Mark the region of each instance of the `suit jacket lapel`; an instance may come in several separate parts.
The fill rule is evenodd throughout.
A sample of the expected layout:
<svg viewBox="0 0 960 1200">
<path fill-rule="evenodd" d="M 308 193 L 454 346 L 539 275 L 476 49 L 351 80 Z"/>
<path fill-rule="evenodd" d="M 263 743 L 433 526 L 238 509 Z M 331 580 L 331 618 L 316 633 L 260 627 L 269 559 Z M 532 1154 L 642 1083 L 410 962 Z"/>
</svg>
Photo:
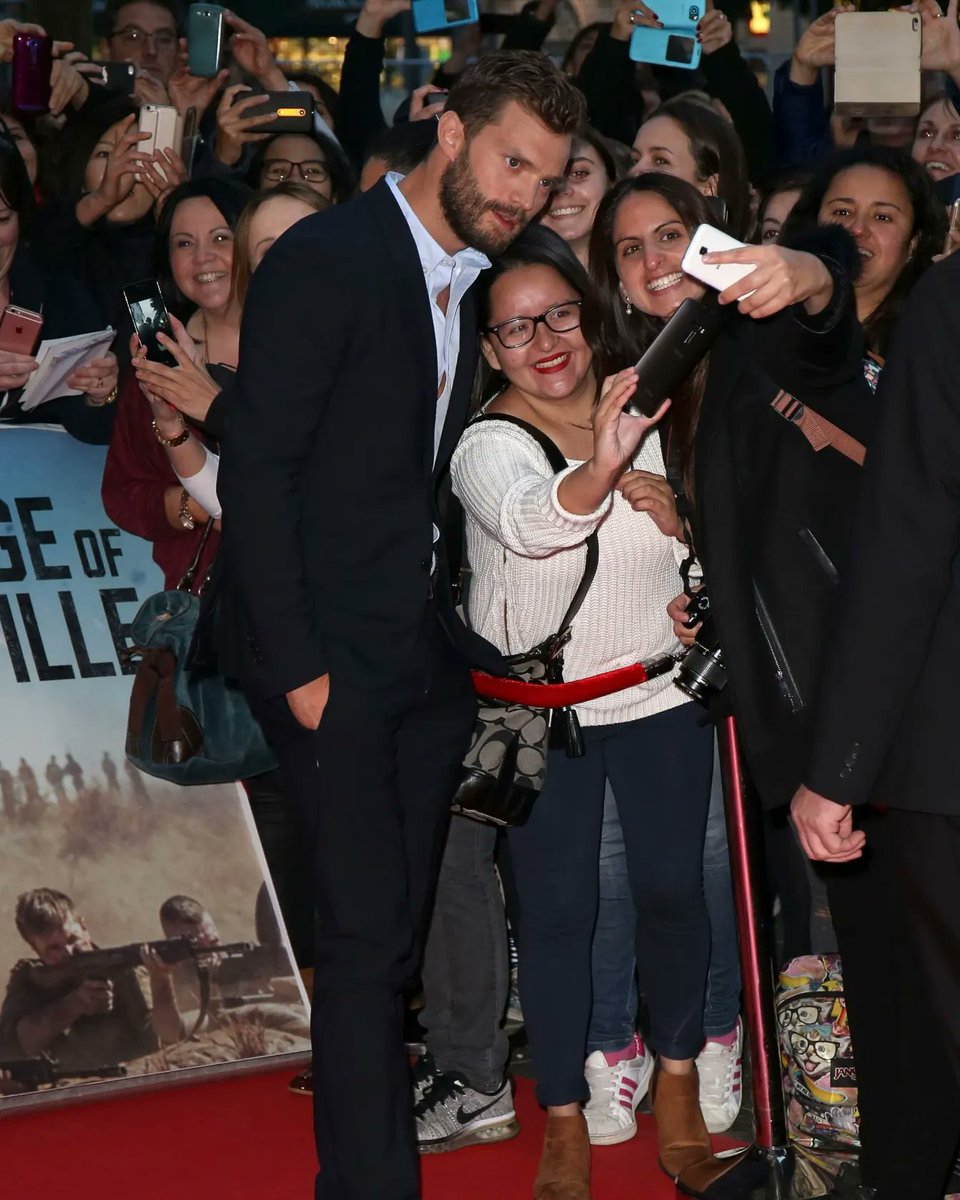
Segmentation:
<svg viewBox="0 0 960 1200">
<path fill-rule="evenodd" d="M 391 269 L 384 281 L 384 286 L 396 291 L 399 303 L 409 316 L 410 339 L 417 366 L 417 388 L 430 415 L 429 423 L 431 443 L 437 384 L 436 367 L 436 344 L 422 265 L 412 233 L 386 181 L 382 180 L 366 194 L 376 215 L 385 240 Z"/>
</svg>

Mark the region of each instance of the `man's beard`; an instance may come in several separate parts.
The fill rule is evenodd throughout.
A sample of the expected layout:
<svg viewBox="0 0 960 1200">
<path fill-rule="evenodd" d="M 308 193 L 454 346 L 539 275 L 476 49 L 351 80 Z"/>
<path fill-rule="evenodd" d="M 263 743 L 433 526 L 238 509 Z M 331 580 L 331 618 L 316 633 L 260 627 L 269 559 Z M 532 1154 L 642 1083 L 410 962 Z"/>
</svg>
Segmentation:
<svg viewBox="0 0 960 1200">
<path fill-rule="evenodd" d="M 469 162 L 468 152 L 465 147 L 455 160 L 446 167 L 441 178 L 439 198 L 443 215 L 454 234 L 467 246 L 471 246 L 492 257 L 499 255 L 507 248 L 528 222 L 523 211 L 488 200 L 480 190 Z M 480 222 L 487 212 L 496 212 L 518 221 L 516 229 L 495 231 Z"/>
</svg>

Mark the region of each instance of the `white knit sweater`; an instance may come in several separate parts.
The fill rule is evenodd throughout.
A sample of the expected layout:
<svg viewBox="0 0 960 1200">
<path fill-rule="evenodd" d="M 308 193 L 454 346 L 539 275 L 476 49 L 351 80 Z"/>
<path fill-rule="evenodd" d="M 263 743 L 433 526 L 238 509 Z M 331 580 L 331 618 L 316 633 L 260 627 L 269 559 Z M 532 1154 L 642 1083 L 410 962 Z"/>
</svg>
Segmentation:
<svg viewBox="0 0 960 1200">
<path fill-rule="evenodd" d="M 525 652 L 557 629 L 583 574 L 586 537 L 597 528 L 600 554 L 596 576 L 572 627 L 572 636 L 564 655 L 564 678 L 571 681 L 638 662 L 678 648 L 665 607 L 682 589 L 677 566 L 686 553 L 683 545 L 661 533 L 648 513 L 636 513 L 617 491 L 589 516 L 568 513 L 557 500 L 558 484 L 578 463 L 555 475 L 538 443 L 523 430 L 506 422 L 479 422 L 467 428 L 452 458 L 451 483 L 465 510 L 467 548 L 471 572 L 466 614 L 471 627 L 506 653 Z M 688 702 L 673 684 L 673 672 L 629 689 L 576 706 L 583 725 L 613 724 L 645 717 Z M 634 458 L 634 468 L 665 474 L 659 439 L 655 432 L 647 437 Z"/>
</svg>

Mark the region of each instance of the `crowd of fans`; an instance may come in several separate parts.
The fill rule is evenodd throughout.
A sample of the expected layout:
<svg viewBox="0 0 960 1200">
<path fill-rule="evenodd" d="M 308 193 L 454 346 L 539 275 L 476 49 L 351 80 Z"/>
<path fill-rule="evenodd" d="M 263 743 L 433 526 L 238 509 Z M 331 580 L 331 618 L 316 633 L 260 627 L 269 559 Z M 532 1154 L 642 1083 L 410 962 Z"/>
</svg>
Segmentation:
<svg viewBox="0 0 960 1200">
<path fill-rule="evenodd" d="M 841 455 L 809 465 L 807 442 L 765 415 L 769 378 L 868 446 L 877 420 L 874 394 L 903 308 L 922 275 L 956 245 L 944 183 L 960 172 L 960 30 L 955 12 L 921 0 L 924 98 L 919 117 L 850 118 L 831 112 L 828 88 L 838 8 L 812 21 L 766 93 L 737 47 L 731 20 L 710 4 L 698 32 L 703 55 L 697 72 L 636 64 L 628 53 L 632 29 L 658 20 L 641 0 L 621 0 L 612 21 L 581 28 L 561 62 L 585 107 L 563 178 L 526 231 L 479 277 L 477 406 L 530 424 L 555 441 L 572 468 L 558 479 L 529 433 L 503 420 L 471 424 L 454 452 L 450 482 L 465 511 L 469 625 L 505 652 L 533 646 L 557 626 L 581 575 L 583 540 L 600 532 L 599 568 L 565 655 L 568 678 L 597 674 L 689 643 L 678 569 L 694 542 L 725 630 L 724 645 L 753 776 L 765 802 L 767 872 L 781 912 L 783 960 L 824 948 L 811 944 L 811 873 L 785 819 L 807 746 L 796 720 L 816 691 L 823 634 L 856 507 L 860 471 Z M 76 439 L 108 446 L 102 502 L 115 524 L 150 541 L 168 587 L 176 587 L 210 521 L 200 578 L 215 570 L 223 513 L 217 489 L 220 441 L 229 422 L 245 302 L 259 265 L 289 229 L 425 162 L 437 143 L 438 117 L 466 62 L 456 54 L 386 122 L 380 100 L 387 22 L 409 10 L 410 0 L 365 0 L 345 50 L 339 92 L 317 77 L 284 72 L 261 32 L 230 13 L 229 65 L 211 80 L 189 74 L 182 12 L 174 0 L 111 0 L 108 58 L 135 64 L 133 95 L 113 91 L 83 53 L 57 42 L 49 115 L 25 117 L 0 95 L 0 301 L 43 313 L 45 339 L 114 327 L 113 348 L 69 377 L 71 393 L 25 413 L 17 400 L 38 365 L 32 355 L 0 351 L 0 420 L 60 422 Z M 663 1166 L 673 1177 L 710 1155 L 709 1133 L 731 1128 L 741 1107 L 743 1043 L 736 936 L 719 779 L 710 727 L 668 676 L 577 707 L 588 753 L 551 762 L 549 788 L 526 825 L 508 834 L 456 817 L 448 839 L 423 971 L 425 1047 L 412 1079 L 418 1141 L 429 1151 L 515 1136 L 504 1014 L 523 1010 L 541 1102 L 556 1119 L 585 1114 L 587 1138 L 598 1147 L 629 1139 L 658 1062 L 653 1104 Z M 706 289 L 680 269 L 683 253 L 701 223 L 754 243 L 755 289 L 676 396 L 658 437 L 639 421 L 626 441 L 619 420 L 634 364 L 684 298 L 703 299 Z M 246 784 L 299 962 L 309 964 L 313 927 L 307 861 L 274 773 Z M 869 1097 L 888 1021 L 853 1018 L 865 1103 L 863 1189 L 882 1187 L 903 1134 Z M 847 877 L 826 875 L 832 909 L 857 982 L 884 957 L 875 913 Z M 121 289 L 150 276 L 159 280 L 176 336 L 159 338 L 178 365 L 150 361 L 131 330 Z M 141 153 L 137 116 L 143 103 L 195 111 L 200 134 L 188 152 Z M 262 133 L 261 91 L 308 90 L 317 105 L 311 133 Z M 540 52 L 551 36 L 557 0 L 532 0 L 513 19 L 501 48 Z M 760 613 L 768 638 L 790 642 L 791 660 L 769 673 L 751 623 Z M 0 58 L 9 61 L 18 22 L 0 21 Z M 519 998 L 511 993 L 508 937 L 519 945 Z M 809 557 L 782 531 L 802 529 Z M 372 419 L 372 398 L 357 397 L 358 409 Z"/>
</svg>

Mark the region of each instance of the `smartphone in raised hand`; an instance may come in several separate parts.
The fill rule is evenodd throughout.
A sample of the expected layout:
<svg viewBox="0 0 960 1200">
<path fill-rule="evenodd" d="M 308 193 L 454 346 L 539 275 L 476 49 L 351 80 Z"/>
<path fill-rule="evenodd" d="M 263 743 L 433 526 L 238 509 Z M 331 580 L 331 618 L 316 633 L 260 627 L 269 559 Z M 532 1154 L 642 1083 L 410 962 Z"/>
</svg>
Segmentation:
<svg viewBox="0 0 960 1200">
<path fill-rule="evenodd" d="M 702 301 L 686 298 L 635 366 L 638 378 L 636 390 L 625 407 L 636 415 L 653 416 L 666 398 L 673 397 L 711 346 L 729 313 L 712 298 Z"/>
<path fill-rule="evenodd" d="M 681 268 L 686 274 L 721 292 L 754 271 L 756 264 L 744 263 L 705 264 L 702 256 L 711 253 L 746 248 L 746 244 L 707 224 L 698 227 L 694 234 L 681 262 Z"/>
<path fill-rule="evenodd" d="M 139 132 L 149 134 L 149 140 L 144 140 L 136 146 L 137 152 L 146 155 L 162 155 L 163 150 L 171 150 L 180 153 L 182 146 L 182 120 L 176 108 L 168 105 L 145 104 L 141 106 L 138 124 Z"/>
<path fill-rule="evenodd" d="M 51 94 L 52 51 L 53 43 L 51 37 L 30 32 L 21 32 L 14 35 L 12 74 L 12 102 L 14 110 L 18 113 L 40 115 L 48 113 Z"/>
<path fill-rule="evenodd" d="M 175 336 L 166 306 L 157 279 L 146 279 L 123 288 L 123 295 L 139 342 L 147 351 L 147 358 L 151 361 L 174 367 L 178 365 L 174 355 L 162 346 L 157 339 L 157 334 L 161 332 L 173 340 Z"/>
<path fill-rule="evenodd" d="M 204 78 L 215 78 L 222 67 L 226 53 L 225 7 L 210 3 L 195 3 L 190 5 L 188 16 L 188 58 L 190 74 Z"/>
</svg>

